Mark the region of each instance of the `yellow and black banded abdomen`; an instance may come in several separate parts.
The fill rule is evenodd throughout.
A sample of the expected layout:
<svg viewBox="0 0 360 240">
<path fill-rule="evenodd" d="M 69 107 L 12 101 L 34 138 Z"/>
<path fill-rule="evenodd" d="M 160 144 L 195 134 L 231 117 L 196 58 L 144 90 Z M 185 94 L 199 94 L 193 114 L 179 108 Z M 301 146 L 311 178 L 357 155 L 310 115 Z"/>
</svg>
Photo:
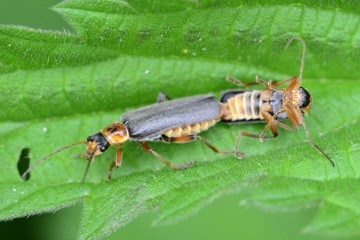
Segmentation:
<svg viewBox="0 0 360 240">
<path fill-rule="evenodd" d="M 206 121 L 199 123 L 188 125 L 183 126 L 172 129 L 170 129 L 162 133 L 167 137 L 172 138 L 195 135 L 201 132 L 206 130 L 211 127 L 215 125 L 220 119 L 215 119 L 207 121 Z"/>
<path fill-rule="evenodd" d="M 254 90 L 252 91 L 230 91 L 226 93 L 222 96 L 221 103 L 223 104 L 222 115 L 221 121 L 232 122 L 252 122 L 263 121 L 264 119 L 260 111 L 261 103 L 261 91 Z"/>
</svg>

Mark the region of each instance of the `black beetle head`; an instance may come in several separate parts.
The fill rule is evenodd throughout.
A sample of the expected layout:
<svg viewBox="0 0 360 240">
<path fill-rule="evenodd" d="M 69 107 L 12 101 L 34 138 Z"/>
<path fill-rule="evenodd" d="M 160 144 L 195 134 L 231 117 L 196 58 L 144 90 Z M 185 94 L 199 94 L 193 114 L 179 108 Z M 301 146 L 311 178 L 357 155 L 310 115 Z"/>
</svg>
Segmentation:
<svg viewBox="0 0 360 240">
<path fill-rule="evenodd" d="M 311 108 L 312 104 L 312 98 L 309 92 L 305 89 L 301 87 L 299 89 L 301 97 L 300 100 L 299 106 L 301 110 L 305 113 L 309 112 Z"/>
<path fill-rule="evenodd" d="M 92 158 L 98 155 L 99 155 L 108 149 L 110 145 L 109 143 L 102 134 L 100 131 L 99 133 L 97 133 L 88 137 L 87 140 L 87 148 L 86 150 L 85 157 L 90 160 Z"/>
</svg>

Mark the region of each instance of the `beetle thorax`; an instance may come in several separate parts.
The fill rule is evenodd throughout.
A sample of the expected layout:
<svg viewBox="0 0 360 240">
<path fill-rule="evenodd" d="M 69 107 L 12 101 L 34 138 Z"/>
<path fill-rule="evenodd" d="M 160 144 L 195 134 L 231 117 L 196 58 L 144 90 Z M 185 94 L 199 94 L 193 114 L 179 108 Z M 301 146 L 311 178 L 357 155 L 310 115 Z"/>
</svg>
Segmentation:
<svg viewBox="0 0 360 240">
<path fill-rule="evenodd" d="M 113 123 L 113 124 L 106 128 L 102 130 L 102 133 L 110 145 L 117 146 L 121 145 L 128 141 L 129 137 L 129 133 L 128 130 L 124 124 L 120 123 Z"/>
</svg>

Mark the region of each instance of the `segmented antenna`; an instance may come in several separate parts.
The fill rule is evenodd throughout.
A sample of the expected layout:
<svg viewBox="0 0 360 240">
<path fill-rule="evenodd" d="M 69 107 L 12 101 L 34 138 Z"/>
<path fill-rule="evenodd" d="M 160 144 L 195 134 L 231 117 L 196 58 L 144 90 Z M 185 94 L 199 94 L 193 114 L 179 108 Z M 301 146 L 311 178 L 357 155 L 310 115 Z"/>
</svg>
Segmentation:
<svg viewBox="0 0 360 240">
<path fill-rule="evenodd" d="M 59 153 L 63 151 L 78 145 L 83 144 L 87 144 L 87 141 L 83 141 L 79 142 L 73 143 L 58 150 L 41 159 L 28 168 L 22 175 L 21 177 L 25 180 L 26 180 L 26 175 L 28 175 L 33 169 L 46 160 Z"/>
<path fill-rule="evenodd" d="M 289 40 L 286 45 L 285 48 L 286 50 L 290 44 L 295 40 L 297 40 L 301 42 L 303 46 L 302 57 L 301 62 L 299 75 L 298 79 L 300 79 L 300 83 L 299 84 L 301 85 L 302 78 L 305 62 L 306 51 L 307 49 L 305 41 L 301 38 L 297 37 L 294 37 L 290 39 Z"/>
<path fill-rule="evenodd" d="M 334 162 L 320 147 L 314 143 L 314 142 L 310 136 L 310 134 L 307 127 L 305 123 L 305 122 L 304 120 L 303 125 L 304 129 L 306 133 L 306 135 L 309 141 L 313 148 L 317 150 L 320 153 L 326 158 L 327 158 L 327 159 L 333 167 L 335 167 L 335 163 Z"/>
<path fill-rule="evenodd" d="M 84 174 L 83 173 L 82 183 L 85 183 L 86 176 L 87 176 L 91 163 L 94 161 L 95 157 L 95 153 L 96 149 L 95 148 L 91 154 L 91 157 L 90 158 L 86 158 L 88 159 L 88 163 L 86 168 Z"/>
<path fill-rule="evenodd" d="M 82 182 L 83 183 L 85 183 L 85 180 L 89 170 L 90 166 L 93 161 L 93 156 L 88 162 L 87 166 L 83 175 Z"/>
</svg>

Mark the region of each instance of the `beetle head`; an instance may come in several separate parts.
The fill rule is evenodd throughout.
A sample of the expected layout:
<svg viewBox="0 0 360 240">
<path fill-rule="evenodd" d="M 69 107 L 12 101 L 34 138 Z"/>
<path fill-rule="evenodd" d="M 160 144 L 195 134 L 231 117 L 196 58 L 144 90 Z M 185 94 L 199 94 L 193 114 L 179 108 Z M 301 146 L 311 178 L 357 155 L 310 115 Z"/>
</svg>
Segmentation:
<svg viewBox="0 0 360 240">
<path fill-rule="evenodd" d="M 84 156 L 86 159 L 90 160 L 106 151 L 110 145 L 101 132 L 99 132 L 95 134 L 88 137 L 87 140 L 87 147 Z"/>
<path fill-rule="evenodd" d="M 129 134 L 127 128 L 121 123 L 115 123 L 105 128 L 102 131 L 88 137 L 87 140 L 87 147 L 86 152 L 84 156 L 86 159 L 90 160 L 97 156 L 101 154 L 109 148 L 109 146 L 120 146 L 126 142 L 129 138 Z"/>
<path fill-rule="evenodd" d="M 306 114 L 310 111 L 312 104 L 312 98 L 309 92 L 305 89 L 301 87 L 299 87 L 299 88 L 300 97 L 299 106 L 302 112 Z"/>
</svg>

